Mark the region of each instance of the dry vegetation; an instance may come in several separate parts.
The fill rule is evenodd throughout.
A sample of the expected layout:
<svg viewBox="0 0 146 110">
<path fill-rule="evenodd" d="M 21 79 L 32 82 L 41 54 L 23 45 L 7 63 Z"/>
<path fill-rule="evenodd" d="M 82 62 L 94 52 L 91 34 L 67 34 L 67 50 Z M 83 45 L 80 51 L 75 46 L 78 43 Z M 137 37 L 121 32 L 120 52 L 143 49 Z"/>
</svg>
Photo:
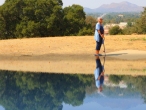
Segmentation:
<svg viewBox="0 0 146 110">
<path fill-rule="evenodd" d="M 95 42 L 93 38 L 93 36 L 88 36 L 84 37 L 67 37 L 37 38 L 27 39 L 5 40 L 1 40 L 0 43 L 0 69 L 9 70 L 31 71 L 42 72 L 46 72 L 67 73 L 81 73 L 92 74 L 95 68 L 95 61 L 93 55 L 94 54 Z M 145 35 L 133 35 L 131 36 L 106 36 L 106 48 L 107 52 L 111 52 L 121 50 L 146 50 L 146 39 Z M 116 59 L 108 58 L 105 65 L 106 69 L 106 73 L 111 74 L 132 74 L 132 72 L 134 76 L 138 72 L 140 74 L 146 74 L 146 70 L 145 64 L 146 66 L 146 60 L 128 61 L 120 60 Z"/>
<path fill-rule="evenodd" d="M 88 36 L 84 37 L 59 37 L 41 38 L 24 39 L 10 40 L 1 40 L 0 43 L 0 54 L 5 55 L 5 54 L 10 55 L 38 55 L 54 53 L 57 54 L 93 54 L 94 52 L 95 46 L 95 42 L 93 38 L 93 36 Z M 117 35 L 119 36 L 106 36 L 106 40 L 105 43 L 107 52 L 111 52 L 119 50 L 127 50 L 131 49 L 136 50 L 146 50 L 146 35 L 135 35 L 123 36 Z"/>
</svg>

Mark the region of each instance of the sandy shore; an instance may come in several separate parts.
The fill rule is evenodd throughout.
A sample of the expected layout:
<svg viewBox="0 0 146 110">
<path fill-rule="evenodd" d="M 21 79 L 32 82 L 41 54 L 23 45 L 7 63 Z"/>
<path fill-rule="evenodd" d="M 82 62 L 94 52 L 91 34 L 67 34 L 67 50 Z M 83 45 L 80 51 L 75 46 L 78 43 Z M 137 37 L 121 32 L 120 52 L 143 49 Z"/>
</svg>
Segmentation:
<svg viewBox="0 0 146 110">
<path fill-rule="evenodd" d="M 0 43 L 0 69 L 3 70 L 25 71 L 42 72 L 65 73 L 72 73 L 89 74 L 93 74 L 93 72 L 95 68 L 95 59 L 93 55 L 94 54 L 95 42 L 93 38 L 93 36 L 87 36 L 85 37 L 69 37 L 41 38 L 25 39 L 5 40 L 1 40 Z M 138 72 L 140 76 L 141 75 L 146 75 L 146 51 L 145 53 L 146 48 L 146 44 L 145 35 L 133 35 L 131 36 L 107 36 L 106 39 L 106 50 L 107 54 L 105 67 L 106 69 L 106 74 L 126 74 L 137 75 Z M 125 54 L 120 54 L 122 53 L 127 53 Z M 103 62 L 102 58 L 101 59 Z"/>
<path fill-rule="evenodd" d="M 1 60 L 0 65 L 0 69 L 3 70 L 21 71 L 36 72 L 58 73 L 73 74 L 93 74 L 94 71 L 96 67 L 95 57 L 88 55 L 90 56 L 66 56 L 64 55 L 60 57 L 54 56 L 48 56 L 44 56 L 28 57 L 30 56 L 22 57 L 17 57 L 9 58 L 9 60 L 4 60 L 0 59 Z M 106 57 L 105 68 L 106 72 L 105 73 L 109 75 L 110 74 L 133 75 L 146 75 L 146 59 L 136 60 L 128 60 L 118 59 L 110 57 Z M 101 56 L 101 61 L 103 64 L 103 59 Z M 40 58 L 41 57 L 43 58 Z"/>
<path fill-rule="evenodd" d="M 8 40 L 1 40 L 0 43 L 0 54 L 3 55 L 13 55 L 11 56 L 18 55 L 41 55 L 54 53 L 55 54 L 93 54 L 94 52 L 95 46 L 95 42 L 93 36 L 86 36 L 82 37 L 64 37 L 38 38 L 26 39 Z M 146 51 L 146 35 L 133 35 L 129 36 L 106 36 L 106 40 L 105 43 L 107 52 L 112 52 L 122 50 L 142 50 Z"/>
</svg>

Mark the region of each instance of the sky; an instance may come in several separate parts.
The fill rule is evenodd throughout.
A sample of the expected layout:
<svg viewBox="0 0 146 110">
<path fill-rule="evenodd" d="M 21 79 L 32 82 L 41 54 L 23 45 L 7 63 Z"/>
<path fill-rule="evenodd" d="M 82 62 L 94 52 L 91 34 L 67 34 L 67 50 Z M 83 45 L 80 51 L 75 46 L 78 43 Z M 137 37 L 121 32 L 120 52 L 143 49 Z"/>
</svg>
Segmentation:
<svg viewBox="0 0 146 110">
<path fill-rule="evenodd" d="M 1 106 L 0 106 L 0 110 L 6 110 Z"/>
<path fill-rule="evenodd" d="M 127 2 L 133 3 L 139 6 L 146 6 L 146 0 L 62 0 L 64 4 L 64 7 L 67 6 L 74 4 L 78 4 L 83 6 L 84 7 L 93 8 L 91 9 L 96 8 L 97 8 L 102 5 L 105 4 L 115 3 L 119 3 L 125 1 L 129 1 Z"/>
<path fill-rule="evenodd" d="M 78 4 L 83 6 L 84 7 L 93 8 L 91 9 L 96 8 L 97 8 L 102 5 L 105 4 L 115 3 L 119 3 L 123 1 L 127 1 L 131 3 L 133 3 L 139 6 L 146 6 L 146 0 L 62 0 L 64 5 L 64 7 L 69 6 L 73 4 Z M 0 0 L 0 5 L 2 5 L 5 1 L 6 0 Z"/>
</svg>

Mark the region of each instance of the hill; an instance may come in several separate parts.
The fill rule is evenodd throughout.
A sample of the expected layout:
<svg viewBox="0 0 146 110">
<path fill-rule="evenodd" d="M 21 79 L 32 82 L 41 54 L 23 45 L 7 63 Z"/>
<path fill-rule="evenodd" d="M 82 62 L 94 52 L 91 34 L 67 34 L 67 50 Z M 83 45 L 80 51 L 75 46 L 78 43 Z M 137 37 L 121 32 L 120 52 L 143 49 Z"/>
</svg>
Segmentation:
<svg viewBox="0 0 146 110">
<path fill-rule="evenodd" d="M 118 3 L 104 4 L 99 7 L 95 9 L 92 9 L 85 7 L 84 10 L 86 13 L 92 13 L 99 12 L 103 13 L 108 12 L 139 12 L 143 11 L 143 7 L 141 6 L 139 6 L 135 4 L 130 3 L 130 2 L 125 1 L 123 2 Z"/>
</svg>

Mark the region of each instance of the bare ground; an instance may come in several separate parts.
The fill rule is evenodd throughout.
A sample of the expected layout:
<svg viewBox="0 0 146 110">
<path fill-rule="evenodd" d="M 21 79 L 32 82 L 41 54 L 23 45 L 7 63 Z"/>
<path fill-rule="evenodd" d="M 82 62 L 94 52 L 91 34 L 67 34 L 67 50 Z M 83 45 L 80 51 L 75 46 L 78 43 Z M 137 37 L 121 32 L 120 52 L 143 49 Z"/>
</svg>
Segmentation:
<svg viewBox="0 0 146 110">
<path fill-rule="evenodd" d="M 0 43 L 0 69 L 3 70 L 26 71 L 44 72 L 65 73 L 73 73 L 92 74 L 95 68 L 95 60 L 93 56 L 95 47 L 95 43 L 93 36 L 77 37 L 73 37 L 62 37 L 40 38 L 23 39 L 7 40 L 1 40 Z M 107 53 L 116 52 L 122 50 L 134 50 L 138 51 L 139 54 L 143 54 L 144 57 L 145 56 L 144 51 L 146 51 L 146 39 L 145 35 L 133 35 L 129 36 L 106 36 L 106 40 L 105 43 L 106 47 L 106 51 Z M 108 74 L 129 74 L 136 75 L 137 73 L 140 75 L 146 75 L 146 59 L 143 57 L 141 60 L 141 58 L 134 60 L 136 59 L 123 59 L 107 57 L 106 65 L 105 66 L 107 75 Z M 129 56 L 132 57 L 134 56 Z M 102 58 L 101 59 L 103 62 Z"/>
</svg>

